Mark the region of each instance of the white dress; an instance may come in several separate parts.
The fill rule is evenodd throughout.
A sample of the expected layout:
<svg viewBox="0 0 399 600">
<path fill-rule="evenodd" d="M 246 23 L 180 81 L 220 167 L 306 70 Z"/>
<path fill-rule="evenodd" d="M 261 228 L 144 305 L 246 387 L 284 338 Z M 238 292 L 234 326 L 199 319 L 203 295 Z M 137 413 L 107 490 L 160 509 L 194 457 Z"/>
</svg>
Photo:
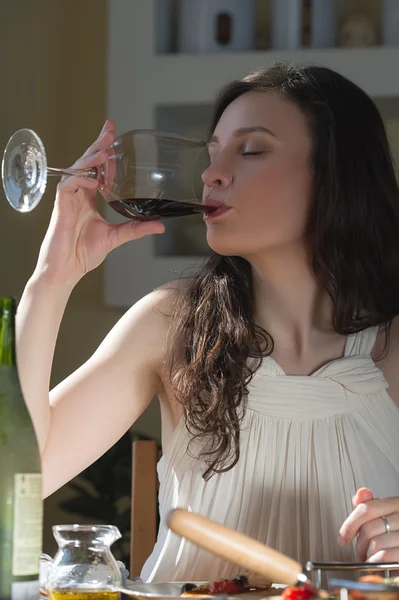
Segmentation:
<svg viewBox="0 0 399 600">
<path fill-rule="evenodd" d="M 343 522 L 352 510 L 351 498 L 359 487 L 369 487 L 376 497 L 399 496 L 399 409 L 387 392 L 388 382 L 369 354 L 376 340 L 377 328 L 371 328 L 347 338 L 344 357 L 330 362 L 309 376 L 288 376 L 271 357 L 264 358 L 249 387 L 248 408 L 241 427 L 240 458 L 236 466 L 228 472 L 203 480 L 204 464 L 187 453 L 188 433 L 182 419 L 173 433 L 158 467 L 160 486 L 159 498 L 161 523 L 157 542 L 152 553 L 144 565 L 141 576 L 146 582 L 211 580 L 236 575 L 237 566 L 212 555 L 170 532 L 164 523 L 171 508 L 182 507 L 200 513 L 271 546 L 305 564 L 307 560 L 320 561 L 355 561 L 354 544 L 344 549 L 337 544 L 337 534 Z"/>
</svg>

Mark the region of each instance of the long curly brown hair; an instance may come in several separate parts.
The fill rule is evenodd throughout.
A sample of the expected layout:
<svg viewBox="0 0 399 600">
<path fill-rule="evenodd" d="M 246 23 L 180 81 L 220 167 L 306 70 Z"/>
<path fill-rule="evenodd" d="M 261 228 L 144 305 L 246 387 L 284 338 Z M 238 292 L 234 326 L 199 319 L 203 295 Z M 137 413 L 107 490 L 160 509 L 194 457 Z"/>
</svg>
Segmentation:
<svg viewBox="0 0 399 600">
<path fill-rule="evenodd" d="M 399 191 L 384 124 L 375 104 L 359 87 L 334 71 L 320 66 L 294 66 L 290 64 L 275 64 L 228 84 L 217 96 L 211 128 L 212 133 L 227 105 L 248 91 L 277 91 L 285 99 L 296 104 L 305 115 L 312 137 L 311 167 L 314 181 L 314 195 L 308 223 L 314 273 L 334 302 L 333 325 L 338 334 L 347 335 L 374 325 L 384 324 L 387 337 L 393 317 L 399 314 Z M 214 253 L 179 294 L 172 319 L 172 340 L 168 363 L 172 383 L 182 407 L 186 425 L 193 441 L 200 442 L 197 454 L 206 462 L 205 479 L 228 470 L 238 462 L 240 454 L 240 422 L 245 414 L 248 386 L 264 356 L 272 354 L 274 342 L 270 334 L 256 324 L 255 318 L 251 265 L 240 256 L 222 256 Z"/>
</svg>

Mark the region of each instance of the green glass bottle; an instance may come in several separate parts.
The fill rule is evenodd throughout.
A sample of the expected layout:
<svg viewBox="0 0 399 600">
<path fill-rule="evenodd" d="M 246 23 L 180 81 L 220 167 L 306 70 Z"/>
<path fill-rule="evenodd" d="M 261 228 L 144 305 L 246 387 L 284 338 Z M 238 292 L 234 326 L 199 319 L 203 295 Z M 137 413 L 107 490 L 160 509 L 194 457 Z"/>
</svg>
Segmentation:
<svg viewBox="0 0 399 600">
<path fill-rule="evenodd" d="M 41 464 L 39 449 L 33 425 L 22 394 L 17 371 L 15 345 L 15 323 L 16 303 L 13 298 L 0 297 L 0 600 L 37 600 L 39 593 L 39 560 L 42 544 L 42 524 L 43 514 Z"/>
</svg>

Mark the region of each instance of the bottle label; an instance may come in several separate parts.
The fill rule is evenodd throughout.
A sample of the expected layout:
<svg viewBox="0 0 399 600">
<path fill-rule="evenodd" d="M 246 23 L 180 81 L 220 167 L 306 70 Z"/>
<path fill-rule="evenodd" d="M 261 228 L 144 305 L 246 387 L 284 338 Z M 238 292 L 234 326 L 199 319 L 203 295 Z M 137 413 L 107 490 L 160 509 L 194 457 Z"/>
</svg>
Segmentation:
<svg viewBox="0 0 399 600">
<path fill-rule="evenodd" d="M 32 580 L 34 581 L 20 582 L 16 583 L 12 583 L 11 588 L 11 600 L 38 600 L 39 596 L 39 580 Z"/>
<path fill-rule="evenodd" d="M 42 491 L 42 476 L 38 473 L 30 473 L 24 474 L 19 473 L 14 475 L 14 523 L 12 569 L 12 576 L 26 576 L 39 574 L 39 557 L 41 552 L 42 542 L 42 522 L 43 514 Z"/>
</svg>

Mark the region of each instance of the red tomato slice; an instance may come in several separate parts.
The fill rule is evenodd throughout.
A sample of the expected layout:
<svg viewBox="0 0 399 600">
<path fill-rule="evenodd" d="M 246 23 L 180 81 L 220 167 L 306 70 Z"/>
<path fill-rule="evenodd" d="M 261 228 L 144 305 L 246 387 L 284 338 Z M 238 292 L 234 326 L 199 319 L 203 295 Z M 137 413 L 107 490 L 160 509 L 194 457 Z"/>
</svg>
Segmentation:
<svg viewBox="0 0 399 600">
<path fill-rule="evenodd" d="M 284 589 L 282 596 L 285 600 L 309 600 L 315 598 L 315 592 L 311 586 L 302 585 L 297 587 L 292 587 L 290 586 Z"/>
<path fill-rule="evenodd" d="M 221 594 L 232 595 L 237 592 L 239 588 L 234 581 L 222 581 L 218 582 L 213 582 L 209 584 L 209 590 L 210 594 Z"/>
</svg>

